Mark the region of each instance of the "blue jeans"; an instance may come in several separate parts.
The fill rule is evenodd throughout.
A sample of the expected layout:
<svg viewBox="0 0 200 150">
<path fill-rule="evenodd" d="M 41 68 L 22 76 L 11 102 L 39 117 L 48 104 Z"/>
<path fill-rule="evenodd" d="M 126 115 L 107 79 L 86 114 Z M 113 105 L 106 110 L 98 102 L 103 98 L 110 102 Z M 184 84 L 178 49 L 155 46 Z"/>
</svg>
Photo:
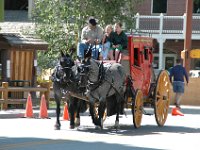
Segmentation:
<svg viewBox="0 0 200 150">
<path fill-rule="evenodd" d="M 79 56 L 79 58 L 84 59 L 85 50 L 86 51 L 87 51 L 89 47 L 89 45 L 84 43 L 79 43 L 78 45 L 77 56 Z M 99 45 L 94 45 L 92 48 L 92 58 L 97 60 L 98 59 L 99 51 L 101 51 L 101 46 Z"/>
<path fill-rule="evenodd" d="M 103 47 L 101 53 L 104 61 L 105 59 L 106 61 L 108 54 L 108 52 L 110 48 L 111 43 L 109 42 L 107 42 L 103 44 Z"/>
</svg>

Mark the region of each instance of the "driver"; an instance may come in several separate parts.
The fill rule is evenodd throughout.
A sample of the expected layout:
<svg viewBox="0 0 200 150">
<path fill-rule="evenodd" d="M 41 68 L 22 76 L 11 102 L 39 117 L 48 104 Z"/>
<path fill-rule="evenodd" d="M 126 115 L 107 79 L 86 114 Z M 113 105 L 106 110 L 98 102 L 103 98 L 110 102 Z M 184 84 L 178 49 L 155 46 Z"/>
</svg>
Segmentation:
<svg viewBox="0 0 200 150">
<path fill-rule="evenodd" d="M 81 40 L 81 41 L 78 45 L 78 49 L 77 53 L 78 57 L 82 59 L 84 58 L 85 52 L 89 47 L 89 45 L 92 45 L 92 58 L 94 59 L 98 59 L 99 54 L 100 50 L 100 42 L 102 41 L 103 33 L 103 29 L 99 26 L 97 24 L 96 20 L 93 18 L 89 18 L 88 23 L 88 25 L 82 29 Z"/>
</svg>

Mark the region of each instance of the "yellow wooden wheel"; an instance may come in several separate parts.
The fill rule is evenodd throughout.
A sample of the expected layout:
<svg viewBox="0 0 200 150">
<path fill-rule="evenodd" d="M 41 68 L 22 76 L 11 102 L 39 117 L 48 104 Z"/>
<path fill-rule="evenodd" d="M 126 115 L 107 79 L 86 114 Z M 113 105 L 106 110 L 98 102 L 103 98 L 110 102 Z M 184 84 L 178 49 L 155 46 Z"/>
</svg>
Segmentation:
<svg viewBox="0 0 200 150">
<path fill-rule="evenodd" d="M 155 93 L 155 97 L 154 110 L 156 121 L 158 126 L 163 126 L 165 124 L 168 114 L 169 107 L 170 101 L 170 86 L 169 73 L 168 75 L 167 71 L 164 70 L 160 72 L 157 79 Z"/>
<path fill-rule="evenodd" d="M 134 126 L 135 128 L 139 128 L 141 125 L 142 118 L 143 112 L 143 94 L 141 90 L 136 90 L 135 97 L 134 101 L 133 99 L 132 108 L 133 120 Z"/>
</svg>

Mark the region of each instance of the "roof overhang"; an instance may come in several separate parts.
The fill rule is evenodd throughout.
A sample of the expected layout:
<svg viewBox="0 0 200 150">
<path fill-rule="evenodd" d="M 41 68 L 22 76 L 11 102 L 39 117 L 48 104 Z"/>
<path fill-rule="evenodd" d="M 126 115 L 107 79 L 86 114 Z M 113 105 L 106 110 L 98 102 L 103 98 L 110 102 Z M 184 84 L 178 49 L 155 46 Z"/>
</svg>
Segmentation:
<svg viewBox="0 0 200 150">
<path fill-rule="evenodd" d="M 27 35 L 25 36 L 20 34 L 14 33 L 4 33 L 0 34 L 0 48 L 3 49 L 9 49 L 26 50 L 47 50 L 48 48 L 48 43 L 33 35 Z"/>
</svg>

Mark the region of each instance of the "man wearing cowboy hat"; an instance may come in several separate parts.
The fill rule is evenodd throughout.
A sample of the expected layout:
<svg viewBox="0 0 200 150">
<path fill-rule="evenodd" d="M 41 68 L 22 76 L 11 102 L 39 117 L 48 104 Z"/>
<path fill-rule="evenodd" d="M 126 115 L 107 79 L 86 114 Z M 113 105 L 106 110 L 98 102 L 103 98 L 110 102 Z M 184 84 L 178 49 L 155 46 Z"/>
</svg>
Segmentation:
<svg viewBox="0 0 200 150">
<path fill-rule="evenodd" d="M 97 23 L 95 19 L 93 18 L 89 18 L 88 23 L 88 25 L 87 26 L 83 28 L 81 36 L 81 41 L 78 45 L 78 49 L 77 54 L 79 58 L 83 59 L 85 55 L 85 50 L 86 52 L 90 44 L 91 45 L 93 46 L 92 51 L 92 58 L 94 59 L 98 59 L 98 55 L 100 48 L 100 42 L 102 41 L 103 33 L 103 29 L 97 25 Z"/>
</svg>

